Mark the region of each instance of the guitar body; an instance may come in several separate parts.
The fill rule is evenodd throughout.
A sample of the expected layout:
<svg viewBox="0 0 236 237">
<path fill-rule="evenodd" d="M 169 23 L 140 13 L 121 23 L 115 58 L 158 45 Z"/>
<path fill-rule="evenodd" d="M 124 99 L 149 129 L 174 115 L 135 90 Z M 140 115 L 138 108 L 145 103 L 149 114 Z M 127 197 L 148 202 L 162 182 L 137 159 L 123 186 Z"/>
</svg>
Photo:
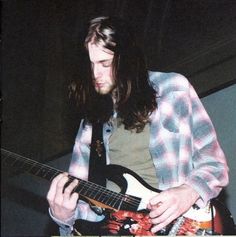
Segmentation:
<svg viewBox="0 0 236 237">
<path fill-rule="evenodd" d="M 150 230 L 152 226 L 149 222 L 149 217 L 147 207 L 149 200 L 156 195 L 158 195 L 161 191 L 150 186 L 140 177 L 134 172 L 124 167 L 116 165 L 109 165 L 102 171 L 106 176 L 107 180 L 111 181 L 119 187 L 119 191 L 114 191 L 90 182 L 71 176 L 69 176 L 70 181 L 78 179 L 79 183 L 75 190 L 83 199 L 88 201 L 96 212 L 100 212 L 106 210 L 102 213 L 105 217 L 103 221 L 99 222 L 91 222 L 78 220 L 75 225 L 75 235 L 77 230 L 84 235 L 131 235 L 136 236 L 147 235 L 145 236 L 153 235 Z M 231 235 L 235 234 L 234 223 L 233 219 L 229 211 L 218 201 L 214 199 L 207 207 L 199 209 L 193 206 L 185 213 L 163 229 L 154 235 L 212 235 L 216 234 L 225 235 Z M 1 148 L 2 164 L 6 166 L 15 168 L 17 170 L 24 171 L 47 180 L 52 181 L 54 177 L 63 172 L 57 169 L 11 152 Z"/>
<path fill-rule="evenodd" d="M 78 220 L 76 223 L 76 228 L 84 235 L 144 235 L 148 236 L 157 235 L 201 235 L 230 234 L 234 233 L 234 222 L 230 213 L 225 206 L 216 199 L 212 200 L 208 207 L 201 209 L 193 207 L 179 218 L 162 230 L 157 233 L 153 234 L 150 230 L 152 226 L 149 222 L 148 211 L 146 207 L 150 199 L 151 198 L 161 192 L 161 191 L 150 186 L 140 177 L 134 172 L 124 167 L 116 165 L 108 165 L 103 173 L 106 173 L 107 179 L 117 184 L 120 188 L 123 194 L 140 198 L 141 200 L 137 210 L 108 210 L 104 212 L 105 216 L 104 220 L 100 222 L 90 222 L 82 220 Z"/>
</svg>

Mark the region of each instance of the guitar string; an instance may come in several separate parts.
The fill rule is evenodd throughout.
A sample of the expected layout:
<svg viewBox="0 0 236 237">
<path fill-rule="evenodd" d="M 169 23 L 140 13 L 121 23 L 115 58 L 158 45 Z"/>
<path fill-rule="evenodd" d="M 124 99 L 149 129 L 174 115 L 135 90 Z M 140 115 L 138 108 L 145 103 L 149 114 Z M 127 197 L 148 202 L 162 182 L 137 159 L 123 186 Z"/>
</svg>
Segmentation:
<svg viewBox="0 0 236 237">
<path fill-rule="evenodd" d="M 94 191 L 92 192 L 97 193 L 99 190 L 101 193 L 101 190 L 104 198 L 105 198 L 109 197 L 110 198 L 114 198 L 114 196 L 117 200 L 115 201 L 122 201 L 127 203 L 131 205 L 139 205 L 140 202 L 138 201 L 136 197 L 133 197 L 126 194 L 118 193 L 108 190 L 107 190 L 101 186 L 95 184 L 90 182 L 86 182 L 82 180 L 80 180 L 80 184 L 81 184 L 89 189 L 93 188 L 94 186 Z M 23 159 L 24 159 L 26 164 L 34 164 L 33 168 L 34 167 L 40 166 L 38 167 L 41 168 L 35 174 L 39 173 L 41 169 L 45 167 L 46 168 L 48 169 L 47 173 L 52 171 L 56 172 L 54 176 L 54 177 L 58 174 L 63 172 L 51 167 L 44 164 L 43 165 L 38 162 L 32 160 L 22 156 L 18 155 L 12 156 L 14 155 L 9 152 L 6 151 L 4 152 L 10 154 L 7 156 L 10 156 L 17 159 L 17 156 L 22 158 Z M 71 176 L 70 175 L 71 179 L 75 179 L 76 178 Z"/>
<path fill-rule="evenodd" d="M 114 207 L 122 201 L 124 201 L 123 194 L 113 192 L 113 191 L 108 190 L 101 186 L 94 183 L 90 183 L 83 181 L 82 182 L 82 188 L 83 190 L 83 187 L 86 187 L 85 196 L 87 191 L 88 192 L 89 192 L 91 198 L 97 200 L 110 206 Z M 132 200 L 131 204 L 135 205 L 134 201 L 136 200 L 134 198 L 132 202 Z M 139 203 L 140 202 L 135 203 L 138 205 Z M 72 177 L 71 179 L 73 180 L 74 178 Z M 82 192 L 81 194 L 83 195 Z M 79 186 L 78 188 L 80 188 Z"/>
<path fill-rule="evenodd" d="M 87 190 L 90 190 L 90 196 L 96 199 L 96 196 L 100 195 L 99 199 L 98 200 L 102 202 L 102 201 L 107 200 L 106 203 L 107 204 L 111 206 L 111 203 L 115 201 L 116 202 L 112 205 L 114 208 L 118 201 L 127 203 L 128 204 L 132 205 L 135 207 L 139 207 L 137 206 L 141 203 L 140 202 L 137 197 L 133 197 L 129 195 L 125 194 L 119 193 L 114 192 L 94 183 L 89 182 L 81 180 L 83 182 L 83 186 L 87 187 Z M 109 200 L 110 198 L 110 202 L 109 204 Z M 71 178 L 74 179 L 74 177 Z"/>
<path fill-rule="evenodd" d="M 79 181 L 78 187 L 81 183 L 84 187 L 87 187 L 91 189 L 91 187 L 94 187 L 94 192 L 98 191 L 101 192 L 107 196 L 112 197 L 110 196 L 117 198 L 126 203 L 134 206 L 138 206 L 140 202 L 137 198 L 126 194 L 118 193 L 108 190 L 101 186 L 93 183 L 89 181 L 85 181 L 81 179 L 75 177 L 69 176 L 71 180 L 72 179 L 78 179 Z M 26 164 L 33 165 L 28 171 L 30 172 L 32 168 L 37 167 L 35 168 L 39 168 L 38 172 L 34 173 L 36 174 L 40 172 L 40 169 L 44 168 L 48 170 L 46 175 L 50 172 L 54 171 L 54 176 L 49 176 L 51 177 L 50 181 L 51 180 L 57 175 L 61 173 L 63 173 L 64 172 L 60 170 L 49 166 L 45 164 L 42 164 L 34 160 L 34 161 L 26 157 L 13 153 L 1 148 L 1 154 L 6 153 L 4 154 L 8 156 L 5 158 L 9 158 L 8 157 L 16 159 L 16 160 L 13 164 L 20 158 L 24 160 Z"/>
</svg>

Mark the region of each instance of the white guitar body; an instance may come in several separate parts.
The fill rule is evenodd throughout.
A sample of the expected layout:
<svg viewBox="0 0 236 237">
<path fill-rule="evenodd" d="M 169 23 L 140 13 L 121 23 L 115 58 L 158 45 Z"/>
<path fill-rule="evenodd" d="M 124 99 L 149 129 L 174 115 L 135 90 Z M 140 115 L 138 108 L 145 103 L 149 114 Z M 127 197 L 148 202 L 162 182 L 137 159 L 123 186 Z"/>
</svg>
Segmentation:
<svg viewBox="0 0 236 237">
<path fill-rule="evenodd" d="M 196 205 L 192 207 L 186 212 L 174 221 L 171 224 L 168 230 L 168 235 L 186 235 L 212 235 L 216 233 L 222 233 L 223 231 L 222 219 L 220 215 L 214 206 L 209 203 L 206 207 L 202 208 L 198 208 Z M 140 177 L 132 171 L 123 167 L 118 166 L 114 165 L 109 165 L 106 171 L 108 179 L 117 184 L 121 187 L 123 186 L 123 194 L 130 196 L 134 196 L 141 199 L 137 208 L 137 212 L 142 212 L 143 210 L 147 210 L 147 206 L 151 198 L 159 194 L 161 191 L 154 188 L 149 185 Z M 121 177 L 122 177 L 123 181 L 121 183 Z M 121 209 L 118 213 L 125 209 Z M 115 178 L 118 177 L 118 179 Z M 127 215 L 127 213 L 124 214 Z"/>
<path fill-rule="evenodd" d="M 141 183 L 132 175 L 128 173 L 124 173 L 123 176 L 127 182 L 127 187 L 126 194 L 133 195 L 142 199 L 141 200 L 138 210 L 141 210 L 146 209 L 150 199 L 155 196 L 159 194 L 160 193 L 151 190 L 146 187 Z M 183 216 L 197 221 L 211 221 L 212 217 L 212 210 L 213 212 L 213 216 L 215 216 L 216 211 L 214 207 L 211 211 L 208 205 L 207 207 L 198 209 L 196 208 L 191 207 L 187 212 L 183 214 Z"/>
</svg>

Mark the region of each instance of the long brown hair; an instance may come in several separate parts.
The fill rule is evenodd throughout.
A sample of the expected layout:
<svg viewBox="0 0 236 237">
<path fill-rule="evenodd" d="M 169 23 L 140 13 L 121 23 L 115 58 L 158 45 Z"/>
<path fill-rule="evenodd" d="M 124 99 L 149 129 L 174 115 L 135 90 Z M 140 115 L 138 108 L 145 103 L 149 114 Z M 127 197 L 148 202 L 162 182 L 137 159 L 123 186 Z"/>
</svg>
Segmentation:
<svg viewBox="0 0 236 237">
<path fill-rule="evenodd" d="M 116 85 L 116 110 L 120 118 L 126 129 L 130 130 L 134 129 L 138 132 L 142 131 L 152 111 L 157 107 L 156 98 L 156 93 L 153 88 L 149 85 L 148 78 L 148 73 L 143 54 L 137 44 L 132 30 L 128 24 L 120 18 L 110 17 L 99 17 L 90 21 L 87 34 L 84 43 L 87 50 L 88 43 L 90 42 L 108 49 L 115 53 L 112 64 L 112 72 Z M 74 82 L 70 87 L 71 92 L 75 97 L 79 106 L 83 111 L 84 118 L 91 122 L 98 120 L 100 120 L 104 122 L 109 120 L 114 110 L 111 95 L 99 95 L 95 92 L 92 81 L 93 79 L 93 73 L 90 65 L 88 76 Z"/>
</svg>

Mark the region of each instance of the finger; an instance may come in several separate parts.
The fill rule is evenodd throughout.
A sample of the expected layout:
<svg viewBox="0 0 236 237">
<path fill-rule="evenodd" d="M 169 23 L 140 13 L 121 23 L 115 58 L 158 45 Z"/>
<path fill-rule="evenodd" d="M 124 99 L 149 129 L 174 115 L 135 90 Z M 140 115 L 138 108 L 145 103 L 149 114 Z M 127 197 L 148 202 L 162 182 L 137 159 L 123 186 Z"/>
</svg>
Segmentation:
<svg viewBox="0 0 236 237">
<path fill-rule="evenodd" d="M 168 208 L 169 207 L 167 203 L 158 203 L 157 205 L 153 206 L 151 206 L 151 210 L 149 214 L 149 217 L 152 219 L 157 217 L 163 214 Z"/>
<path fill-rule="evenodd" d="M 77 205 L 78 197 L 79 199 L 79 194 L 78 193 L 74 193 L 70 196 L 70 200 L 69 198 L 68 203 L 65 204 L 67 208 L 71 210 L 75 210 Z"/>
<path fill-rule="evenodd" d="M 159 224 L 154 225 L 151 230 L 152 233 L 155 233 L 166 227 L 166 226 L 172 222 L 175 218 L 172 217 L 174 216 L 169 216 L 165 221 Z"/>
<path fill-rule="evenodd" d="M 155 196 L 149 200 L 149 205 L 153 206 L 158 205 L 160 204 L 158 203 L 162 203 L 165 202 L 168 198 L 165 191 L 163 191 L 163 192 Z"/>
<path fill-rule="evenodd" d="M 71 194 L 69 199 L 65 199 L 64 197 L 63 201 L 63 207 L 70 211 L 74 211 L 76 208 L 79 195 L 78 193 L 74 192 L 73 194 L 72 192 L 72 196 Z"/>
<path fill-rule="evenodd" d="M 49 202 L 50 203 L 54 201 L 56 193 L 57 188 L 57 184 L 60 179 L 66 175 L 65 173 L 62 173 L 58 175 L 52 180 L 48 193 L 47 194 L 47 199 Z"/>
<path fill-rule="evenodd" d="M 149 205 L 149 209 L 152 211 L 153 210 L 161 210 L 165 208 L 163 207 L 167 206 L 162 202 L 158 202 L 157 204 L 153 205 Z"/>
<path fill-rule="evenodd" d="M 54 202 L 56 203 L 54 204 L 61 205 L 61 202 L 62 204 L 64 198 L 63 196 L 63 192 L 65 184 L 67 183 L 69 179 L 68 176 L 63 176 L 58 182 L 56 188 L 56 192 Z"/>
<path fill-rule="evenodd" d="M 76 206 L 79 196 L 79 194 L 75 192 L 75 193 L 72 194 L 70 200 L 70 202 L 75 203 Z"/>
<path fill-rule="evenodd" d="M 175 212 L 174 208 L 169 208 L 165 210 L 161 215 L 157 216 L 156 217 L 151 219 L 151 221 L 153 224 L 157 224 L 166 223 L 166 219 L 167 221 L 172 215 L 173 220 L 175 217 Z"/>
<path fill-rule="evenodd" d="M 72 193 L 78 184 L 78 180 L 76 179 L 75 179 L 65 188 L 64 193 L 64 199 L 68 199 L 69 200 L 71 196 Z"/>
</svg>

